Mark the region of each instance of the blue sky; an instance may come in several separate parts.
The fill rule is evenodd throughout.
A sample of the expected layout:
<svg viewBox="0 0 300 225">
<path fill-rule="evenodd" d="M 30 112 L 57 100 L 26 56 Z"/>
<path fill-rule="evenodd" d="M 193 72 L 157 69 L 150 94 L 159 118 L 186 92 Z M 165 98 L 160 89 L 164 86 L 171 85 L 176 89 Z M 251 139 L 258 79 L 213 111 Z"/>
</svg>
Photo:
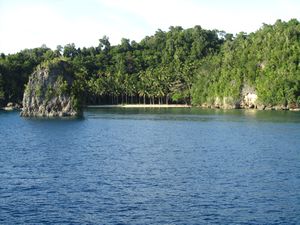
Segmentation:
<svg viewBox="0 0 300 225">
<path fill-rule="evenodd" d="M 199 25 L 206 29 L 219 29 L 233 34 L 243 31 L 249 33 L 258 30 L 263 23 L 272 24 L 278 19 L 287 20 L 294 18 L 300 19 L 300 0 L 294 0 L 181 0 L 84 0 L 80 1 L 74 0 L 0 0 L 0 52 L 9 53 L 14 53 L 23 49 L 38 47 L 44 44 L 54 49 L 59 45 L 74 43 L 79 47 L 98 46 L 98 39 L 105 35 L 109 36 L 111 44 L 118 44 L 123 37 L 138 41 L 148 35 L 153 35 L 158 28 L 167 31 L 171 25 L 187 28 Z"/>
</svg>

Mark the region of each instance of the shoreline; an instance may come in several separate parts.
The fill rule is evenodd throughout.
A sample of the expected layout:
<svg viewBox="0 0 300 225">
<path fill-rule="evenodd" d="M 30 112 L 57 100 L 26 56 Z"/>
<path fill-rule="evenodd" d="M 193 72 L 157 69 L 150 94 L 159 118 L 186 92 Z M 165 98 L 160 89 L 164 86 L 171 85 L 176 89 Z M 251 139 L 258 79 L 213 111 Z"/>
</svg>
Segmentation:
<svg viewBox="0 0 300 225">
<path fill-rule="evenodd" d="M 118 104 L 116 105 L 87 105 L 82 108 L 88 109 L 107 108 L 191 108 L 194 106 L 182 104 L 122 104 Z M 22 109 L 13 108 L 9 107 L 1 107 L 0 110 L 7 111 L 16 111 L 14 110 L 22 111 Z"/>
<path fill-rule="evenodd" d="M 252 108 L 236 108 L 208 107 L 195 106 L 184 104 L 117 104 L 115 105 L 88 105 L 83 108 L 85 108 L 89 109 L 94 108 L 193 108 L 212 109 L 221 109 L 226 110 L 230 109 L 247 110 L 268 111 L 288 111 L 299 112 L 300 110 L 300 108 L 288 109 L 268 108 L 264 109 Z"/>
<path fill-rule="evenodd" d="M 115 105 L 88 105 L 84 107 L 86 108 L 189 108 L 193 107 L 191 105 L 181 104 L 119 104 Z"/>
<path fill-rule="evenodd" d="M 82 108 L 84 108 L 88 109 L 99 108 L 192 108 L 213 109 L 217 109 L 226 110 L 230 109 L 247 110 L 268 111 L 285 111 L 300 112 L 300 108 L 281 109 L 277 108 L 267 108 L 263 109 L 255 108 L 231 108 L 215 107 L 211 107 L 195 106 L 184 104 L 117 104 L 111 105 L 105 104 L 107 105 L 87 105 Z M 0 110 L 5 111 L 22 111 L 22 108 L 8 107 L 0 107 Z"/>
</svg>

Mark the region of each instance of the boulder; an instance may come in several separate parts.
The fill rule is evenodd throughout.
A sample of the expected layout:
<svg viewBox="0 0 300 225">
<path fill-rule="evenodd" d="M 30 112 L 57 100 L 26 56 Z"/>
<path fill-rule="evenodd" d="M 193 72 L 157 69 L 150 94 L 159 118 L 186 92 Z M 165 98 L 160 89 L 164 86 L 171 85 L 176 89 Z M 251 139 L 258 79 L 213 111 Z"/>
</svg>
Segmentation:
<svg viewBox="0 0 300 225">
<path fill-rule="evenodd" d="M 14 107 L 14 103 L 10 102 L 6 104 L 8 105 L 5 107 Z"/>
<path fill-rule="evenodd" d="M 257 105 L 257 109 L 260 110 L 265 110 L 266 106 L 264 105 Z"/>
<path fill-rule="evenodd" d="M 71 89 L 74 78 L 70 64 L 66 61 L 58 59 L 53 60 L 53 61 L 45 63 L 42 65 L 38 66 L 36 70 L 30 77 L 24 93 L 23 100 L 23 106 L 21 116 L 28 117 L 52 117 L 73 116 L 77 116 L 81 114 L 81 110 L 76 103 L 76 96 L 72 95 Z"/>
<path fill-rule="evenodd" d="M 20 110 L 21 106 L 17 103 L 8 102 L 6 106 L 2 108 L 3 110 L 7 111 Z"/>
</svg>

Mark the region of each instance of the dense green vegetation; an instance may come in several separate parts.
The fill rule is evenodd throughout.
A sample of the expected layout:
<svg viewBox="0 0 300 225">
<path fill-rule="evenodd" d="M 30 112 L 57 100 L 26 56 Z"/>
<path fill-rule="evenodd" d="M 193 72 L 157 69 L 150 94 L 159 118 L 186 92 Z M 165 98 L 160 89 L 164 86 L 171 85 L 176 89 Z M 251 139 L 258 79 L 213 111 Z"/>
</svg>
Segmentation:
<svg viewBox="0 0 300 225">
<path fill-rule="evenodd" d="M 255 90 L 261 104 L 270 105 L 282 105 L 292 107 L 299 107 L 300 103 L 300 22 L 294 19 L 287 22 L 278 21 L 273 25 L 263 25 L 257 32 L 249 34 L 240 33 L 235 36 L 215 30 L 206 30 L 198 26 L 188 29 L 184 29 L 180 27 L 172 27 L 166 32 L 159 30 L 152 36 L 146 37 L 139 43 L 123 38 L 119 45 L 112 46 L 106 36 L 100 39 L 98 47 L 78 48 L 73 44 L 58 46 L 56 50 L 52 50 L 44 46 L 40 48 L 24 50 L 16 54 L 5 55 L 1 53 L 0 66 L 0 105 L 9 102 L 20 102 L 29 76 L 39 64 L 58 58 L 63 57 L 72 65 L 72 71 L 75 75 L 74 89 L 86 104 L 106 104 L 139 103 L 153 104 L 166 103 L 191 103 L 197 105 L 212 104 L 218 99 L 226 99 L 232 104 L 239 101 L 241 94 L 245 88 Z"/>
<path fill-rule="evenodd" d="M 265 25 L 258 31 L 249 35 L 242 33 L 238 34 L 232 41 L 225 41 L 217 55 L 210 58 L 206 58 L 202 61 L 205 66 L 199 67 L 202 70 L 197 74 L 198 78 L 194 86 L 193 99 L 193 103 L 198 103 L 211 102 L 217 96 L 222 98 L 230 96 L 234 102 L 239 99 L 243 89 L 246 87 L 256 90 L 261 104 L 270 105 L 281 105 L 293 107 L 300 105 L 300 60 L 300 23 L 296 20 L 291 20 L 286 23 L 278 20 L 274 25 Z"/>
</svg>

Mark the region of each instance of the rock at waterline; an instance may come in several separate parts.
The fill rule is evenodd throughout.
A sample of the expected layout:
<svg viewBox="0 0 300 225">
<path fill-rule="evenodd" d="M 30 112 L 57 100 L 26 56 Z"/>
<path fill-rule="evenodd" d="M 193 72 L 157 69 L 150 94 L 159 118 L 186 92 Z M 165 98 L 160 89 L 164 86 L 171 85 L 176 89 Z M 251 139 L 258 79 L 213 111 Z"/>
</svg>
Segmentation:
<svg viewBox="0 0 300 225">
<path fill-rule="evenodd" d="M 17 110 L 21 109 L 21 107 L 18 103 L 14 103 L 11 102 L 7 103 L 6 107 L 1 108 L 6 111 L 10 111 Z"/>
<path fill-rule="evenodd" d="M 71 87 L 74 80 L 74 77 L 72 73 L 71 67 L 68 62 L 60 59 L 56 59 L 49 62 L 45 63 L 37 67 L 36 71 L 30 76 L 29 81 L 26 87 L 23 98 L 23 107 L 22 111 L 20 115 L 26 117 L 54 117 L 73 116 L 77 116 L 81 114 L 81 111 L 77 103 L 76 97 L 72 95 Z"/>
</svg>

